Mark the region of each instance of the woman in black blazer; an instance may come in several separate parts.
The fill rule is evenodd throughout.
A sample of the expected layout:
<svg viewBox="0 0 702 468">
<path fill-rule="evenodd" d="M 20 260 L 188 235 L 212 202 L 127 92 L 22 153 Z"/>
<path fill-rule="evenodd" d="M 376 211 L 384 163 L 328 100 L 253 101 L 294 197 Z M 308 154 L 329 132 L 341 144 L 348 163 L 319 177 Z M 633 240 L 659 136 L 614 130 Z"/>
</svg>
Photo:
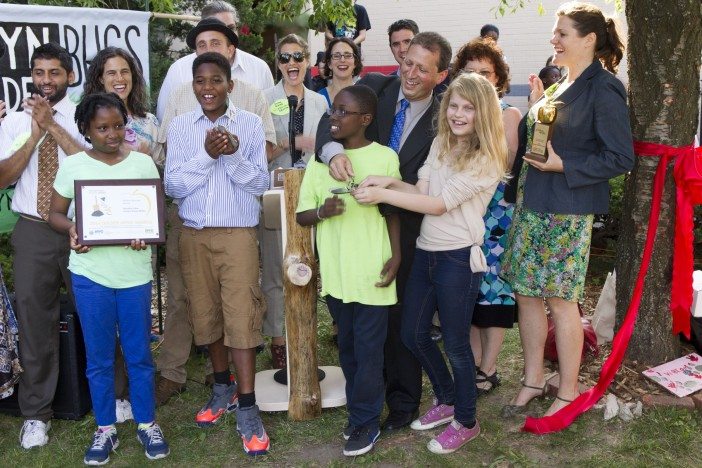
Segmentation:
<svg viewBox="0 0 702 468">
<path fill-rule="evenodd" d="M 608 179 L 631 170 L 635 162 L 624 85 L 613 75 L 623 55 L 623 47 L 613 21 L 593 5 L 573 2 L 559 7 L 551 43 L 554 48 L 554 65 L 567 67 L 569 73 L 560 82 L 549 88 L 530 110 L 520 146 L 524 146 L 528 155 L 532 141 L 535 117 L 542 106 L 555 106 L 556 116 L 548 145 L 548 159 L 544 163 L 525 158 L 518 181 L 517 204 L 502 274 L 512 285 L 517 297 L 519 313 L 519 324 L 525 363 L 523 384 L 519 392 L 502 413 L 505 418 L 525 412 L 528 402 L 545 394 L 543 355 L 547 329 L 544 298 L 552 315 L 555 325 L 560 377 L 559 393 L 545 415 L 552 415 L 578 396 L 578 375 L 583 344 L 583 332 L 577 304 L 583 297 L 594 214 L 607 213 L 609 196 Z"/>
</svg>

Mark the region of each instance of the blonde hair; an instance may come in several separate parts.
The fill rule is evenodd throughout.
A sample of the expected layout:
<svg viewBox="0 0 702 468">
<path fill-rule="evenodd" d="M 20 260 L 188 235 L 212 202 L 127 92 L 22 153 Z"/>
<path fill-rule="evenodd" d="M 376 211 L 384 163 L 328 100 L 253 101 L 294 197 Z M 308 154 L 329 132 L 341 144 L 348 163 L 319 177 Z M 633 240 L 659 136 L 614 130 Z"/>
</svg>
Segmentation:
<svg viewBox="0 0 702 468">
<path fill-rule="evenodd" d="M 469 170 L 477 175 L 489 173 L 497 173 L 500 179 L 505 179 L 507 171 L 508 151 L 502 116 L 502 112 L 495 87 L 485 78 L 475 73 L 462 73 L 453 80 L 444 94 L 437 117 L 437 138 L 439 145 L 439 161 L 444 161 L 457 171 Z M 458 142 L 449 125 L 447 117 L 447 111 L 450 99 L 454 94 L 472 103 L 475 109 L 474 130 L 465 146 L 456 151 Z"/>
</svg>

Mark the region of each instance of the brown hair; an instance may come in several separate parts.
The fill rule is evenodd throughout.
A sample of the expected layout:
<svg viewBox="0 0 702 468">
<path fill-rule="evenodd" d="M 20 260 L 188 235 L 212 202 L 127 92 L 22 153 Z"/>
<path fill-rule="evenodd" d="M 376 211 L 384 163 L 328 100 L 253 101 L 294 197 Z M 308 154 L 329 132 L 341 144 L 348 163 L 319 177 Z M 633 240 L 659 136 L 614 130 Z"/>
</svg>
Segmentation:
<svg viewBox="0 0 702 468">
<path fill-rule="evenodd" d="M 330 41 L 326 49 L 325 58 L 324 78 L 328 79 L 332 79 L 332 72 L 331 65 L 332 61 L 331 56 L 333 47 L 338 43 L 343 42 L 351 47 L 354 57 L 354 66 L 352 76 L 357 76 L 361 73 L 363 66 L 359 47 L 350 39 L 345 37 L 336 37 Z"/>
<path fill-rule="evenodd" d="M 475 60 L 487 60 L 492 63 L 497 80 L 495 87 L 500 98 L 509 90 L 510 80 L 509 71 L 509 67 L 504 59 L 502 50 L 492 38 L 477 38 L 470 41 L 460 48 L 453 63 L 453 70 L 454 78 L 462 73 L 468 61 Z"/>
<path fill-rule="evenodd" d="M 413 45 L 418 45 L 423 48 L 439 55 L 439 60 L 437 64 L 438 70 L 440 72 L 447 70 L 451 60 L 452 52 L 450 43 L 441 35 L 435 32 L 422 32 L 416 35 L 415 35 L 410 44 L 410 48 Z"/>
<path fill-rule="evenodd" d="M 591 4 L 578 2 L 570 2 L 560 6 L 555 16 L 566 16 L 574 22 L 574 26 L 581 38 L 593 32 L 596 36 L 595 57 L 601 61 L 604 67 L 612 73 L 616 73 L 624 52 L 624 46 L 616 25 L 613 19 L 603 14 L 599 8 Z"/>
<path fill-rule="evenodd" d="M 276 54 L 279 54 L 281 49 L 283 45 L 290 44 L 295 44 L 301 47 L 304 56 L 309 62 L 310 56 L 309 47 L 307 42 L 299 36 L 295 34 L 289 34 L 278 41 L 276 48 Z"/>
</svg>

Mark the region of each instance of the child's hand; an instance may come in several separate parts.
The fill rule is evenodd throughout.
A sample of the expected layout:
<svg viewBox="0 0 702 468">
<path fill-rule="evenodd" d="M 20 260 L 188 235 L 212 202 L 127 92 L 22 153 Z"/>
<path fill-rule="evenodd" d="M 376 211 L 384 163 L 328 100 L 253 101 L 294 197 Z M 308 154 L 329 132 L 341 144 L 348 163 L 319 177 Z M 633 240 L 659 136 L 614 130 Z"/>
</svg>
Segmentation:
<svg viewBox="0 0 702 468">
<path fill-rule="evenodd" d="M 359 188 L 369 187 L 374 186 L 378 187 L 385 188 L 389 187 L 395 179 L 385 176 L 369 176 L 363 180 L 361 184 L 359 184 Z"/>
<path fill-rule="evenodd" d="M 223 154 L 227 154 L 226 151 L 232 152 L 228 137 L 221 132 L 215 129 L 210 129 L 206 131 L 205 149 L 209 156 L 214 159 L 218 159 Z"/>
<path fill-rule="evenodd" d="M 382 280 L 375 284 L 376 287 L 387 287 L 395 280 L 400 264 L 400 258 L 393 256 L 387 261 L 386 261 L 380 274 Z"/>
<path fill-rule="evenodd" d="M 383 191 L 387 189 L 371 186 L 373 187 L 360 187 L 350 193 L 359 203 L 367 205 L 375 205 L 383 202 Z"/>
<path fill-rule="evenodd" d="M 335 196 L 327 198 L 322 206 L 319 211 L 319 214 L 322 219 L 324 219 L 343 214 L 345 210 L 345 205 L 344 201 L 335 195 Z"/>
<path fill-rule="evenodd" d="M 147 247 L 145 241 L 137 239 L 135 239 L 131 241 L 130 245 L 124 247 L 127 248 L 131 248 L 131 249 L 136 251 L 145 250 Z"/>
<path fill-rule="evenodd" d="M 70 248 L 79 254 L 88 252 L 90 251 L 90 247 L 82 245 L 78 243 L 78 237 L 75 225 L 73 225 L 69 230 L 69 236 Z"/>
</svg>

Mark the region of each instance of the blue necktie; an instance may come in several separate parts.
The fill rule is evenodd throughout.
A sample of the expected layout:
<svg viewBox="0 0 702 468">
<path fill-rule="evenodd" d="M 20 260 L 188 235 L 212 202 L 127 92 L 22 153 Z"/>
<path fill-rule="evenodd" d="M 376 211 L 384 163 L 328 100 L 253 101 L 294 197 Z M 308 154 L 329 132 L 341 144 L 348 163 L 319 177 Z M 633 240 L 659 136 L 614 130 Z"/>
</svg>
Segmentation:
<svg viewBox="0 0 702 468">
<path fill-rule="evenodd" d="M 400 102 L 400 107 L 399 111 L 395 115 L 390 136 L 388 143 L 388 146 L 394 150 L 395 152 L 399 152 L 399 149 L 405 121 L 405 112 L 410 103 L 404 98 Z"/>
</svg>

